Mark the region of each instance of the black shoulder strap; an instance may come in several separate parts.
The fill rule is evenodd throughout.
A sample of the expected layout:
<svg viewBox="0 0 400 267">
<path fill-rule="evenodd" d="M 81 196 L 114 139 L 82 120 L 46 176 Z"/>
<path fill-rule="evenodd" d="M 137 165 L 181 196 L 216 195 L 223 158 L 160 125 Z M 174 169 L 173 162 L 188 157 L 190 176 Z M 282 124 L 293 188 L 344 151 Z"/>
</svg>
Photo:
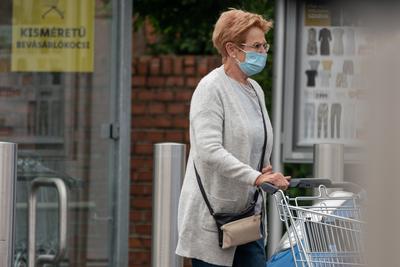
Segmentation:
<svg viewBox="0 0 400 267">
<path fill-rule="evenodd" d="M 208 208 L 211 215 L 214 216 L 214 211 L 211 206 L 211 204 L 210 204 L 204 189 L 201 179 L 199 175 L 196 167 L 194 163 L 194 167 L 197 180 L 201 193 Z"/>
<path fill-rule="evenodd" d="M 259 163 L 259 164 L 258 168 L 260 172 L 262 171 L 265 155 L 266 146 L 267 142 L 267 131 L 265 119 L 262 107 L 261 102 L 257 93 L 254 88 L 253 88 L 255 92 L 257 95 L 258 102 L 260 107 L 260 111 L 262 116 L 264 132 L 264 140 L 263 147 L 262 151 L 261 160 Z"/>
<path fill-rule="evenodd" d="M 264 140 L 262 152 L 260 161 L 258 167 L 258 168 L 261 173 L 263 166 L 264 159 L 265 157 L 265 153 L 267 141 L 267 132 L 265 119 L 264 114 L 262 108 L 261 102 L 257 93 L 253 86 L 252 86 L 257 96 L 258 102 L 260 107 L 260 111 L 262 116 L 264 132 Z M 214 216 L 214 211 L 208 199 L 201 180 L 200 175 L 199 175 L 196 167 L 194 163 L 194 167 L 197 181 L 202 195 L 211 215 Z M 253 200 L 251 204 L 255 204 L 257 202 L 259 195 L 259 189 L 257 189 L 254 195 L 254 196 Z"/>
</svg>

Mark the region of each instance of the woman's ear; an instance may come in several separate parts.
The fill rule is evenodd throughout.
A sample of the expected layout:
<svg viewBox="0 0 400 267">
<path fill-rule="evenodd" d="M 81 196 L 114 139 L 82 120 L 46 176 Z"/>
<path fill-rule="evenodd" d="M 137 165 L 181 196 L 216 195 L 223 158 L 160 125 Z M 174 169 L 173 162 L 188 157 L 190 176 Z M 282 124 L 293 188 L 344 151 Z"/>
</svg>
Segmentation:
<svg viewBox="0 0 400 267">
<path fill-rule="evenodd" d="M 227 52 L 228 57 L 231 57 L 236 58 L 236 56 L 237 50 L 235 44 L 231 42 L 227 42 L 225 45 L 225 48 Z"/>
</svg>

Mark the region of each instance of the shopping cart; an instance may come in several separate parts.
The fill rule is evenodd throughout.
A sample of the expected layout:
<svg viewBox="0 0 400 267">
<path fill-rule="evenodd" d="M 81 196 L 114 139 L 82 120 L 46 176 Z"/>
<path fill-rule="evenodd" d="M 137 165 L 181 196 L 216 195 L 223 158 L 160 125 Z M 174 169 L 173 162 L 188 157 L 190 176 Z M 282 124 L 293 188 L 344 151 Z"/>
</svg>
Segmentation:
<svg viewBox="0 0 400 267">
<path fill-rule="evenodd" d="M 326 267 L 365 266 L 365 261 L 363 256 L 364 248 L 362 238 L 365 224 L 362 220 L 362 200 L 365 196 L 365 192 L 356 185 L 351 183 L 333 183 L 327 179 L 305 178 L 307 179 L 292 179 L 290 187 L 307 188 L 317 188 L 317 196 L 300 196 L 292 198 L 285 195 L 283 191 L 268 184 L 263 184 L 262 188 L 273 195 L 279 212 L 280 220 L 284 222 L 287 231 L 280 243 L 278 252 L 274 254 L 267 264 L 267 267 L 283 266 L 288 267 L 293 266 L 300 267 Z M 347 191 L 335 191 L 330 194 L 327 188 L 341 188 Z"/>
</svg>

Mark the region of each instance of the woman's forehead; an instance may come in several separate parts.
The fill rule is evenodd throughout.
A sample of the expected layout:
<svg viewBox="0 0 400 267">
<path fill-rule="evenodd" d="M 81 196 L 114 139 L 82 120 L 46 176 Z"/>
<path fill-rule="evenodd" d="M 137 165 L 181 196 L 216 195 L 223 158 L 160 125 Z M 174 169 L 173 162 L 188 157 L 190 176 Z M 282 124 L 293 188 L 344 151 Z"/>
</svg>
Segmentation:
<svg viewBox="0 0 400 267">
<path fill-rule="evenodd" d="M 260 28 L 256 27 L 253 27 L 249 29 L 245 37 L 246 42 L 250 42 L 248 41 L 255 42 L 265 42 L 265 33 Z"/>
</svg>

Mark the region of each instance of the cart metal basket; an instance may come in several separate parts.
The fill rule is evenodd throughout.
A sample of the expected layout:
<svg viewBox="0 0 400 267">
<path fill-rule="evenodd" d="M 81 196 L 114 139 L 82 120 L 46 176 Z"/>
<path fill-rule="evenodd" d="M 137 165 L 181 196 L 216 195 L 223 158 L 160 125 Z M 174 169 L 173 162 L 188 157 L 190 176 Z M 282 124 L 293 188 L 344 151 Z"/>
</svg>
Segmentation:
<svg viewBox="0 0 400 267">
<path fill-rule="evenodd" d="M 364 250 L 363 235 L 365 224 L 362 220 L 362 209 L 361 201 L 364 195 L 362 190 L 357 193 L 338 191 L 329 194 L 327 188 L 344 188 L 345 190 L 359 188 L 356 185 L 348 183 L 333 184 L 328 179 L 318 179 L 294 179 L 290 187 L 307 187 L 312 188 L 317 186 L 317 192 L 316 196 L 300 196 L 292 198 L 288 196 L 281 190 L 276 190 L 274 196 L 275 201 L 279 212 L 280 218 L 284 223 L 287 231 L 286 236 L 286 240 L 291 250 L 294 266 L 309 267 L 314 267 L 365 266 L 365 261 L 363 255 Z M 270 186 L 266 190 L 271 192 Z"/>
</svg>

